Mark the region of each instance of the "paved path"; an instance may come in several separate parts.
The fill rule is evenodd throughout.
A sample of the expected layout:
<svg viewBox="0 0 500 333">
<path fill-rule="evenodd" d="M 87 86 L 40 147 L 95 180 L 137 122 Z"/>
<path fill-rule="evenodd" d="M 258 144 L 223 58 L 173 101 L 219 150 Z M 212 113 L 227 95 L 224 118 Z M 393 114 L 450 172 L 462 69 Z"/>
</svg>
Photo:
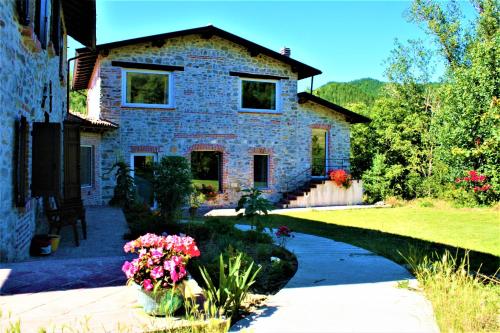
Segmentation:
<svg viewBox="0 0 500 333">
<path fill-rule="evenodd" d="M 339 206 L 330 206 L 314 207 L 296 208 L 274 209 L 268 213 L 271 214 L 285 214 L 291 212 L 301 212 L 320 211 L 343 210 L 361 209 L 380 208 L 388 208 L 392 206 L 388 205 L 382 205 L 377 204 L 373 205 L 361 205 Z M 235 216 L 239 213 L 244 211 L 243 210 L 237 211 L 233 208 L 228 208 L 224 209 L 214 209 L 207 212 L 205 216 L 215 217 L 216 216 Z"/>
<path fill-rule="evenodd" d="M 297 255 L 299 265 L 296 274 L 283 289 L 269 299 L 266 306 L 257 313 L 238 322 L 231 328 L 233 332 L 249 330 L 257 333 L 270 332 L 407 332 L 438 332 L 430 303 L 419 293 L 397 287 L 397 281 L 413 279 L 409 272 L 395 263 L 361 248 L 315 236 L 295 233 L 295 238 L 289 240 L 287 247 Z"/>
<path fill-rule="evenodd" d="M 58 250 L 49 256 L 41 257 L 33 257 L 24 262 L 9 264 L 0 264 L 0 295 L 30 293 L 81 288 L 89 288 L 124 285 L 126 279 L 120 269 L 126 257 L 123 248 L 125 241 L 122 236 L 129 230 L 121 209 L 110 207 L 91 207 L 86 209 L 88 228 L 87 240 L 81 240 L 79 248 L 75 246 L 71 227 L 66 227 L 61 230 L 61 242 Z"/>
</svg>

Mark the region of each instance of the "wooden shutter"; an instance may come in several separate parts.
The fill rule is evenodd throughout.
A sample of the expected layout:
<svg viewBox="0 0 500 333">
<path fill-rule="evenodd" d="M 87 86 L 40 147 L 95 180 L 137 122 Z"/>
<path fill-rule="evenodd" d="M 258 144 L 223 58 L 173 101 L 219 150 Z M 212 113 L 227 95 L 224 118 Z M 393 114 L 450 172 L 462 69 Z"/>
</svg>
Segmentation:
<svg viewBox="0 0 500 333">
<path fill-rule="evenodd" d="M 30 4 L 30 0 L 17 0 L 17 10 L 20 24 L 27 26 L 30 22 L 30 16 L 29 12 Z"/>
<path fill-rule="evenodd" d="M 57 123 L 33 123 L 32 165 L 32 196 L 37 197 L 45 195 L 57 195 L 60 193 L 61 175 L 61 146 L 60 142 L 61 138 L 61 124 Z"/>
<path fill-rule="evenodd" d="M 24 207 L 27 201 L 28 195 L 28 142 L 29 128 L 25 117 L 21 117 L 21 119 L 15 122 L 15 138 L 14 161 L 14 191 L 15 205 L 18 207 Z"/>
<path fill-rule="evenodd" d="M 78 125 L 64 124 L 64 198 L 65 202 L 79 201 L 81 197 L 80 170 L 80 131 Z"/>
<path fill-rule="evenodd" d="M 45 49 L 47 45 L 47 25 L 48 21 L 47 12 L 47 0 L 36 0 L 35 24 L 34 27 L 35 34 L 37 35 L 40 42 L 42 48 Z"/>
<path fill-rule="evenodd" d="M 60 38 L 61 27 L 60 8 L 60 1 L 58 0 L 53 0 L 52 3 L 51 26 L 51 41 L 53 45 L 56 55 L 60 55 L 61 51 Z"/>
</svg>

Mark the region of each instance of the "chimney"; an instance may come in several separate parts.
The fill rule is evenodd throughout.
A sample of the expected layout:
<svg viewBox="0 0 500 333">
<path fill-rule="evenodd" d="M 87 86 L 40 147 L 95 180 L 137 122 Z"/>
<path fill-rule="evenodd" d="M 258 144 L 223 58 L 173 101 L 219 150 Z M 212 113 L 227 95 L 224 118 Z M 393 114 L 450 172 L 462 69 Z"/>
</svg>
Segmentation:
<svg viewBox="0 0 500 333">
<path fill-rule="evenodd" d="M 285 56 L 289 57 L 291 56 L 291 52 L 290 48 L 286 47 L 284 47 L 280 50 L 280 54 L 284 55 Z"/>
</svg>

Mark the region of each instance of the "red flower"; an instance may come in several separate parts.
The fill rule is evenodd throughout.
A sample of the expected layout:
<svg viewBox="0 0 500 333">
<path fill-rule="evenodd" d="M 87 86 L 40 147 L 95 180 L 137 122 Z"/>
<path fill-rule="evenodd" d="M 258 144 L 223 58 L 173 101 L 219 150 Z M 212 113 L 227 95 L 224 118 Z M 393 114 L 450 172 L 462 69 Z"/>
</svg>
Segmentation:
<svg viewBox="0 0 500 333">
<path fill-rule="evenodd" d="M 352 176 L 342 169 L 338 169 L 336 170 L 332 170 L 329 174 L 331 180 L 335 182 L 337 186 L 342 187 L 348 188 L 351 185 L 352 181 Z"/>
</svg>

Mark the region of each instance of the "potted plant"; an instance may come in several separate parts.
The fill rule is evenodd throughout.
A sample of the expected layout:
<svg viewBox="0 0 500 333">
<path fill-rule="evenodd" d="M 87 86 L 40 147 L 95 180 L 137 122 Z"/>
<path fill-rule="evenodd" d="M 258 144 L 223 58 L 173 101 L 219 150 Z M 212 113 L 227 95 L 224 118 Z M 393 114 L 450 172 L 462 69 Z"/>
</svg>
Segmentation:
<svg viewBox="0 0 500 333">
<path fill-rule="evenodd" d="M 126 261 L 122 266 L 122 270 L 128 278 L 128 284 L 134 286 L 138 292 L 138 301 L 146 313 L 152 315 L 172 315 L 182 304 L 182 299 L 180 288 L 176 288 L 187 276 L 186 266 L 190 258 L 199 256 L 200 252 L 193 238 L 186 236 L 182 237 L 177 235 L 161 236 L 149 233 L 125 244 L 124 251 L 128 253 L 135 253 L 139 256 L 130 262 Z"/>
<path fill-rule="evenodd" d="M 351 186 L 352 182 L 352 177 L 349 173 L 342 169 L 337 169 L 329 172 L 329 176 L 332 181 L 339 187 L 343 187 L 347 189 Z"/>
</svg>

